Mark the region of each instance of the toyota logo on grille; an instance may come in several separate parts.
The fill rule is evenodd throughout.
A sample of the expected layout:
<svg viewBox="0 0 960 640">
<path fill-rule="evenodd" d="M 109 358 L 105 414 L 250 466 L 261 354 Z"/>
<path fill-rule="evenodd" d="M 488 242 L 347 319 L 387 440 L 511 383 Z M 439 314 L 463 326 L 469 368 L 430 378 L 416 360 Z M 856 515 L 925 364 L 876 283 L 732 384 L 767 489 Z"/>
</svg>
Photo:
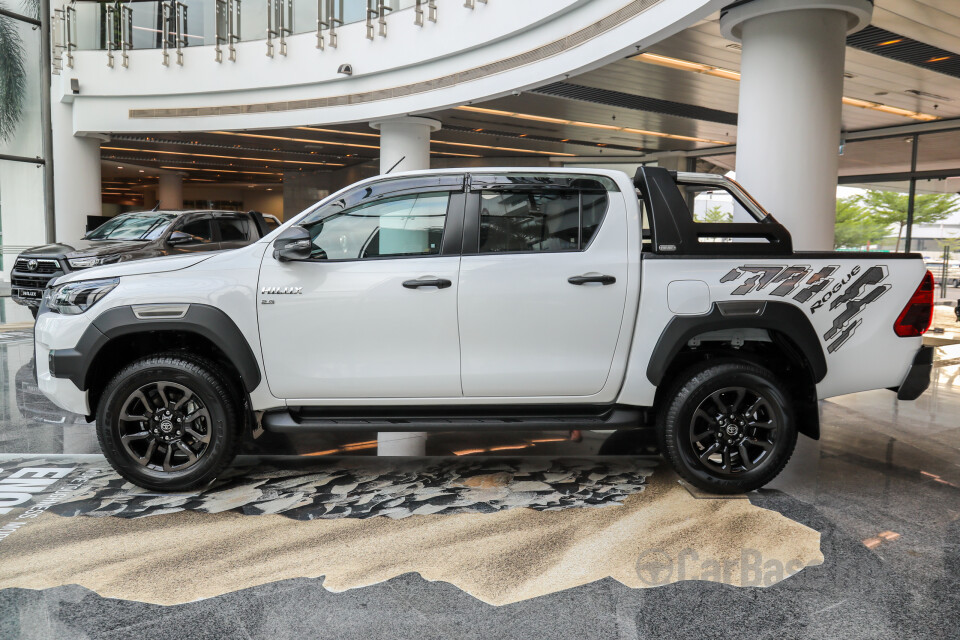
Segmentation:
<svg viewBox="0 0 960 640">
<path fill-rule="evenodd" d="M 27 269 L 30 271 L 35 271 L 38 267 L 38 261 L 35 259 L 29 259 L 27 262 Z"/>
</svg>

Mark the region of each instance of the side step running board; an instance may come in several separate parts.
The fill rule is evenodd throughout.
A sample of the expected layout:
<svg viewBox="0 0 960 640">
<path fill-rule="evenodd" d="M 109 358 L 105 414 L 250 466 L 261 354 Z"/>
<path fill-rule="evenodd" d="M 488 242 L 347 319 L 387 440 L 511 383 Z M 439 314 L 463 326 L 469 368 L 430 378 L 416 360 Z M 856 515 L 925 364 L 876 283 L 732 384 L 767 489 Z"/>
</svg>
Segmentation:
<svg viewBox="0 0 960 640">
<path fill-rule="evenodd" d="M 374 416 L 346 415 L 334 408 L 326 415 L 312 407 L 309 413 L 292 410 L 277 410 L 265 412 L 260 423 L 265 430 L 277 433 L 354 430 L 386 432 L 399 431 L 500 430 L 548 430 L 591 429 L 602 430 L 640 427 L 642 415 L 639 409 L 631 407 L 612 407 L 601 413 L 579 413 L 574 410 L 566 415 L 558 412 L 553 414 L 507 415 L 498 416 L 487 413 L 474 414 L 462 413 L 443 415 L 437 413 L 403 416 L 402 411 L 410 408 L 404 407 L 397 410 L 397 417 L 389 417 L 389 412 Z"/>
</svg>

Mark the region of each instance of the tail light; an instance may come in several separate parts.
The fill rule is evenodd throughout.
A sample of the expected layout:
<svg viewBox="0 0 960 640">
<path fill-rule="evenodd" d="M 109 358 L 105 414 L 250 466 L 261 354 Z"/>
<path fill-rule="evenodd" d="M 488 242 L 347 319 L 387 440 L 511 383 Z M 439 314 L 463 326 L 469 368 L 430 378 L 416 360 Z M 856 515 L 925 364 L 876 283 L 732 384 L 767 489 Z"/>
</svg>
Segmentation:
<svg viewBox="0 0 960 640">
<path fill-rule="evenodd" d="M 894 325 L 894 330 L 897 336 L 904 337 L 913 337 L 920 336 L 927 331 L 932 322 L 934 306 L 934 280 L 931 272 L 927 271 L 918 287 L 901 312 Z"/>
</svg>

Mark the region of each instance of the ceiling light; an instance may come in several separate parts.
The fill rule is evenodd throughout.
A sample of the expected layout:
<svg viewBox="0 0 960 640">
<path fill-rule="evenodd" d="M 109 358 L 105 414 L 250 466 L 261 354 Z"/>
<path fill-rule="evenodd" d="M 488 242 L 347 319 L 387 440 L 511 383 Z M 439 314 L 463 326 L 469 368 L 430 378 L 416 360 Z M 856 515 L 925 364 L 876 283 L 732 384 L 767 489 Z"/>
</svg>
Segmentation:
<svg viewBox="0 0 960 640">
<path fill-rule="evenodd" d="M 344 131 L 305 126 L 293 127 L 293 128 L 299 130 L 312 131 L 345 135 L 361 136 L 363 137 L 380 138 L 379 134 L 360 132 L 348 131 Z"/>
<path fill-rule="evenodd" d="M 380 150 L 379 145 L 369 145 L 353 143 L 336 142 L 319 140 L 257 134 L 236 132 L 215 131 L 210 133 L 222 135 L 231 135 L 258 138 L 283 140 L 313 144 L 322 144 Z M 560 154 L 552 152 L 502 147 L 440 141 L 431 141 L 431 144 L 444 144 L 486 149 L 500 150 L 551 155 L 566 155 L 573 156 L 576 154 Z M 299 127 L 299 129 L 308 129 L 305 127 Z"/>
<path fill-rule="evenodd" d="M 335 142 L 319 140 L 280 136 L 237 132 L 213 131 L 212 134 L 238 136 L 264 139 L 289 141 L 323 145 L 323 144 L 349 147 L 373 149 L 379 149 L 379 145 L 368 145 L 353 143 Z"/>
<path fill-rule="evenodd" d="M 740 73 L 735 71 L 703 63 L 693 62 L 662 55 L 645 52 L 633 57 L 634 60 L 656 64 L 673 68 L 698 72 L 713 76 L 739 81 L 740 77 Z"/>
<path fill-rule="evenodd" d="M 161 166 L 160 169 L 165 169 L 179 171 L 198 171 L 222 173 L 250 174 L 282 176 L 282 173 L 248 171 L 212 169 L 188 167 L 168 166 Z"/>
<path fill-rule="evenodd" d="M 149 149 L 125 148 L 101 146 L 101 149 L 137 152 L 147 154 L 151 153 L 158 154 L 208 158 L 270 162 L 293 164 L 326 165 L 333 166 L 345 166 L 340 163 L 318 162 L 308 161 L 245 157 L 210 154 L 205 154 L 193 152 L 180 152 Z"/>
<path fill-rule="evenodd" d="M 879 43 L 878 44 L 877 46 L 886 46 L 895 44 L 899 43 L 903 41 L 903 38 L 896 38 L 898 39 L 894 39 Z"/>
<path fill-rule="evenodd" d="M 934 116 L 870 101 L 847 97 L 843 97 L 842 101 L 845 105 L 878 111 L 895 115 L 902 116 L 924 121 L 931 121 L 939 118 Z"/>
<path fill-rule="evenodd" d="M 688 61 L 652 53 L 641 53 L 631 59 L 667 67 L 694 71 L 708 75 L 730 79 L 739 81 L 741 76 L 739 72 L 710 65 Z M 842 97 L 843 104 L 911 118 L 916 120 L 929 121 L 938 119 L 938 117 L 869 101 L 846 97 Z"/>
<path fill-rule="evenodd" d="M 506 147 L 474 144 L 454 142 L 447 141 L 433 140 L 430 144 L 459 146 L 482 149 L 539 154 L 553 156 L 564 156 L 575 157 L 577 154 L 567 153 L 563 153 L 551 151 L 546 151 L 527 149 Z"/>
<path fill-rule="evenodd" d="M 943 56 L 931 58 L 932 59 L 927 60 L 928 63 L 938 62 L 950 59 L 951 56 L 947 55 L 948 56 Z"/>
<path fill-rule="evenodd" d="M 652 131 L 619 126 L 571 120 L 563 120 L 553 119 L 564 125 L 571 126 L 617 131 L 648 136 L 697 142 L 701 142 L 722 145 L 728 144 L 728 141 L 721 141 Z M 468 106 L 460 106 L 455 109 L 527 120 L 542 120 L 542 116 Z M 555 153 L 551 155 L 569 155 L 574 156 L 577 154 L 565 154 Z M 566 142 L 570 139 L 565 139 L 560 142 Z"/>
<path fill-rule="evenodd" d="M 441 151 L 431 150 L 431 153 L 434 154 L 446 156 L 463 157 L 479 158 L 483 157 L 482 155 L 462 153 L 449 152 L 445 152 Z"/>
</svg>

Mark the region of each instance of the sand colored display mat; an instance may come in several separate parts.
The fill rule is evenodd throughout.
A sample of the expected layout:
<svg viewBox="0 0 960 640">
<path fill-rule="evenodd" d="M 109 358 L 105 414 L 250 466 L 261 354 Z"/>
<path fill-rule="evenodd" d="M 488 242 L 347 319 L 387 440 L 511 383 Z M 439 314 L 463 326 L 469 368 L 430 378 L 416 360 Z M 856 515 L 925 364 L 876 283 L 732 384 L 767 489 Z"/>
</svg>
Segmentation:
<svg viewBox="0 0 960 640">
<path fill-rule="evenodd" d="M 650 476 L 649 462 L 616 462 L 591 480 L 589 472 L 580 479 L 595 491 L 620 493 L 618 500 L 608 500 L 598 509 L 583 501 L 553 508 L 535 505 L 546 496 L 590 493 L 569 478 L 584 463 L 603 470 L 604 461 L 532 461 L 534 472 L 517 461 L 402 462 L 385 467 L 383 461 L 359 462 L 352 474 L 339 474 L 347 468 L 323 471 L 337 477 L 412 473 L 410 465 L 419 464 L 438 485 L 469 489 L 452 500 L 484 505 L 507 499 L 514 508 L 474 508 L 452 513 L 416 511 L 423 505 L 384 517 L 333 515 L 322 505 L 314 509 L 327 517 L 299 518 L 277 513 L 248 514 L 241 499 L 229 509 L 199 510 L 183 506 L 199 496 L 179 496 L 183 504 L 171 507 L 171 496 L 154 496 L 164 507 L 128 510 L 125 517 L 103 515 L 110 504 L 143 505 L 153 498 L 126 485 L 136 499 L 101 493 L 115 479 L 101 466 L 79 465 L 57 481 L 63 483 L 43 508 L 27 506 L 34 515 L 9 530 L 10 519 L 31 512 L 15 510 L 0 518 L 0 575 L 0 586 L 39 589 L 76 583 L 104 596 L 162 604 L 178 604 L 289 578 L 322 578 L 324 587 L 335 592 L 368 586 L 412 571 L 431 581 L 446 581 L 489 604 L 502 605 L 586 584 L 609 576 L 630 587 L 643 588 L 688 579 L 712 580 L 739 586 L 769 586 L 805 567 L 822 563 L 819 533 L 775 512 L 755 507 L 747 499 L 705 499 L 695 497 L 663 466 Z M 410 481 L 400 494 L 413 496 L 424 481 L 404 475 Z M 346 501 L 364 499 L 358 484 L 342 491 Z M 0 491 L 11 474 L 11 462 L 1 462 Z M 285 475 L 285 481 L 304 488 L 303 476 Z M 604 484 L 603 477 L 616 478 L 622 488 Z M 101 517 L 81 515 L 80 505 Z M 365 489 L 375 497 L 385 487 Z M 253 495 L 245 483 L 247 500 Z"/>
</svg>

